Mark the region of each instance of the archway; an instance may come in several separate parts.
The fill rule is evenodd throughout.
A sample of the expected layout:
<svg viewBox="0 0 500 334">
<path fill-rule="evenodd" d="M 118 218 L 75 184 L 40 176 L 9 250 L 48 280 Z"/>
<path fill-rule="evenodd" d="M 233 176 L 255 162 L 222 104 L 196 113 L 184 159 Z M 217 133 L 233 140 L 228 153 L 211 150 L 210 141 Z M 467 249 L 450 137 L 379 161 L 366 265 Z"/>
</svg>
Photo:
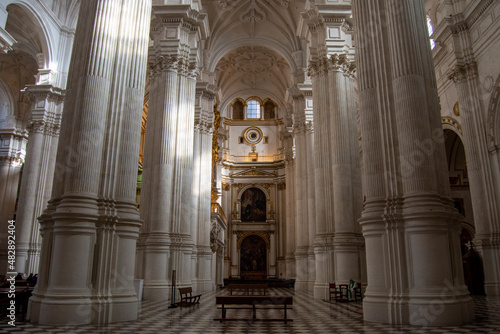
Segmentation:
<svg viewBox="0 0 500 334">
<path fill-rule="evenodd" d="M 257 235 L 250 235 L 241 241 L 240 252 L 240 277 L 244 279 L 265 279 L 267 276 L 267 247 L 264 239 Z"/>
<path fill-rule="evenodd" d="M 471 196 L 469 186 L 466 160 L 464 147 L 461 138 L 454 130 L 444 129 L 450 187 L 450 192 L 456 208 L 464 218 L 462 224 L 462 230 L 460 238 L 463 262 L 464 280 L 471 294 L 484 294 L 484 272 L 480 256 L 475 250 L 472 243 L 475 233 L 475 225 L 473 213 Z"/>
</svg>

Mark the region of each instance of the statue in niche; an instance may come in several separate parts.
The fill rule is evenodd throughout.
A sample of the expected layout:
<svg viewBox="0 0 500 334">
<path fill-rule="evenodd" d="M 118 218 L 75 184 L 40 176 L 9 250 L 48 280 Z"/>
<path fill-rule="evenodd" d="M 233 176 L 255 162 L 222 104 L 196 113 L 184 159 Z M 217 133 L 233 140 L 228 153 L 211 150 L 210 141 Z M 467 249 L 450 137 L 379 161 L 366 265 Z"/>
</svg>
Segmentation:
<svg viewBox="0 0 500 334">
<path fill-rule="evenodd" d="M 249 188 L 242 193 L 241 200 L 241 222 L 266 222 L 266 197 L 263 191 L 257 188 Z"/>
</svg>

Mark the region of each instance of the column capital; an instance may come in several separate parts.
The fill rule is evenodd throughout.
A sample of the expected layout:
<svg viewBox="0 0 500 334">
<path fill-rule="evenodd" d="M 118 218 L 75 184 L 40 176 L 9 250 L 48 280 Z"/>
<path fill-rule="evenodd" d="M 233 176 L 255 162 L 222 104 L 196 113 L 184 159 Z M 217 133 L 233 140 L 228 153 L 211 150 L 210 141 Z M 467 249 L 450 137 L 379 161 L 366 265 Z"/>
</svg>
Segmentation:
<svg viewBox="0 0 500 334">
<path fill-rule="evenodd" d="M 345 53 L 340 54 L 334 53 L 328 59 L 328 71 L 338 71 L 342 72 L 346 76 L 353 77 L 356 70 L 356 66 L 354 62 L 349 60 L 349 55 Z"/>
<path fill-rule="evenodd" d="M 65 90 L 48 84 L 44 84 L 42 85 L 26 85 L 23 91 L 24 91 L 33 103 L 37 103 L 38 101 L 45 100 L 49 100 L 54 102 L 59 103 L 63 102 L 65 94 Z"/>
<path fill-rule="evenodd" d="M 453 66 L 448 75 L 449 80 L 451 80 L 455 83 L 459 82 L 464 81 L 469 78 L 472 78 L 477 77 L 478 73 L 477 64 L 475 61 L 469 61 L 469 62 L 461 64 L 457 64 Z"/>
</svg>

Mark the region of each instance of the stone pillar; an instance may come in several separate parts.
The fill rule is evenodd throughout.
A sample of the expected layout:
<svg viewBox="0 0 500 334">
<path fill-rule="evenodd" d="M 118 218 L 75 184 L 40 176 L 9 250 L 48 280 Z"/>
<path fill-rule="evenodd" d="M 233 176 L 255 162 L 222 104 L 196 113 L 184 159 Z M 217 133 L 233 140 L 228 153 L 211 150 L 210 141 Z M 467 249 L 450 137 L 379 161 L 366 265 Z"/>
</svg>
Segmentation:
<svg viewBox="0 0 500 334">
<path fill-rule="evenodd" d="M 50 197 L 54 175 L 54 171 L 62 110 L 63 92 L 59 89 L 50 85 L 28 85 L 25 91 L 31 96 L 32 103 L 30 133 L 26 153 L 27 158 L 23 170 L 23 174 L 19 194 L 19 201 L 16 220 L 16 271 L 26 273 L 38 273 L 41 242 L 39 232 L 40 227 L 37 219 L 45 208 Z"/>
<path fill-rule="evenodd" d="M 310 252 L 316 229 L 314 211 L 314 191 L 315 187 L 314 180 L 314 172 L 311 147 L 312 119 L 311 115 L 306 113 L 306 99 L 304 94 L 310 93 L 310 87 L 303 92 L 299 87 L 295 86 L 288 90 L 294 99 L 293 102 L 295 149 L 295 202 L 291 207 L 295 207 L 296 212 L 295 216 L 296 224 L 296 247 L 295 251 L 296 263 L 296 283 L 295 288 L 299 291 L 311 291 L 315 276 L 314 262 L 310 260 L 310 257 L 315 255 Z"/>
<path fill-rule="evenodd" d="M 364 209 L 360 221 L 366 245 L 368 284 L 363 301 L 364 319 L 368 321 L 425 326 L 438 326 L 453 325 L 471 321 L 473 317 L 472 301 L 464 284 L 459 244 L 460 222 L 445 186 L 447 177 L 445 155 L 437 94 L 429 45 L 423 1 L 403 0 L 353 0 L 353 13 L 357 28 L 357 64 L 364 177 Z"/>
<path fill-rule="evenodd" d="M 335 281 L 335 277 L 329 276 L 334 274 L 333 239 L 335 230 L 334 221 L 334 189 L 331 158 L 331 138 L 332 134 L 330 129 L 331 115 L 329 110 L 330 98 L 328 71 L 328 65 L 326 57 L 310 63 L 309 72 L 313 84 L 314 124 L 314 150 L 315 182 L 316 189 L 315 198 L 316 232 L 314 245 L 314 249 L 316 256 L 316 266 L 318 269 L 318 275 L 315 279 L 315 283 L 314 294 L 315 298 L 325 298 L 328 281 Z"/>
<path fill-rule="evenodd" d="M 135 196 L 141 121 L 147 59 L 148 34 L 150 25 L 151 0 L 94 0 L 82 2 L 75 39 L 60 134 L 51 201 L 40 218 L 42 241 L 39 281 L 30 300 L 31 322 L 51 325 L 105 323 L 137 319 L 137 298 L 135 292 L 133 275 L 135 247 L 140 225 Z"/>
<path fill-rule="evenodd" d="M 192 192 L 196 78 L 198 69 L 196 54 L 201 22 L 205 16 L 193 10 L 189 5 L 174 6 L 162 5 L 153 8 L 154 17 L 151 28 L 154 41 L 154 45 L 150 51 L 150 97 L 144 157 L 143 184 L 141 200 L 141 217 L 144 221 L 142 232 L 138 245 L 138 260 L 143 264 L 137 271 L 137 275 L 144 279 L 144 298 L 148 300 L 168 300 L 170 291 L 172 271 L 176 270 L 176 286 L 191 285 L 192 271 L 192 254 L 194 247 L 193 235 L 197 224 L 194 220 L 195 205 Z"/>
<path fill-rule="evenodd" d="M 7 264 L 8 256 L 8 250 L 6 245 L 8 245 L 8 230 L 9 220 L 16 220 L 16 202 L 21 174 L 21 168 L 24 162 L 27 142 L 27 131 L 19 129 L 14 126 L 11 128 L 0 130 L 0 208 L 0 244 L 5 246 L 0 249 L 0 273 L 14 272 L 14 267 Z"/>
<path fill-rule="evenodd" d="M 295 174 L 296 164 L 293 158 L 293 153 L 291 150 L 286 152 L 285 161 L 286 186 L 285 190 L 286 204 L 287 211 L 286 212 L 286 220 L 285 229 L 282 237 L 286 240 L 285 247 L 285 278 L 288 279 L 296 277 L 295 255 L 294 254 L 296 246 L 296 236 L 297 238 L 296 230 L 297 221 L 295 213 L 296 200 L 295 199 L 296 179 Z"/>
<path fill-rule="evenodd" d="M 456 65 L 452 70 L 449 77 L 454 82 L 457 90 L 462 120 L 463 140 L 467 163 L 467 169 L 476 230 L 474 242 L 475 249 L 481 253 L 483 260 L 485 283 L 485 291 L 487 295 L 500 295 L 500 217 L 499 198 L 495 192 L 494 159 L 488 152 L 487 137 L 482 135 L 486 126 L 484 121 L 479 89 L 480 85 L 477 70 L 477 65 L 473 60 L 463 64 Z M 461 39 L 465 39 L 464 34 L 468 34 L 468 30 L 456 32 Z M 497 168 L 495 173 L 499 173 Z"/>
<path fill-rule="evenodd" d="M 356 123 L 356 109 L 354 101 L 353 86 L 354 65 L 347 54 L 332 54 L 328 60 L 328 86 L 330 99 L 329 108 L 330 119 L 331 157 L 333 184 L 333 212 L 335 233 L 333 238 L 334 248 L 333 252 L 335 273 L 334 273 L 335 281 L 345 283 L 352 279 L 358 282 L 362 280 L 361 269 L 366 263 L 361 263 L 361 254 L 363 247 L 361 232 L 358 222 L 362 209 L 362 201 L 360 181 L 358 133 Z M 323 286 L 324 292 L 328 286 L 328 281 L 316 281 L 317 286 Z M 318 293 L 318 297 L 325 297 Z"/>
<path fill-rule="evenodd" d="M 212 151 L 214 112 L 214 101 L 217 88 L 206 83 L 197 83 L 196 93 L 196 97 L 194 141 L 194 165 L 193 192 L 196 208 L 195 212 L 196 214 L 195 224 L 193 224 L 193 235 L 196 244 L 195 257 L 196 266 L 194 271 L 195 275 L 193 285 L 196 286 L 197 291 L 212 291 L 215 287 L 215 273 L 213 271 L 214 277 L 211 277 L 210 266 L 211 268 L 212 251 L 210 247 L 210 232 L 212 227 L 210 222 L 211 184 L 212 169 L 206 166 L 212 166 Z M 218 121 L 220 124 L 220 116 Z"/>
</svg>

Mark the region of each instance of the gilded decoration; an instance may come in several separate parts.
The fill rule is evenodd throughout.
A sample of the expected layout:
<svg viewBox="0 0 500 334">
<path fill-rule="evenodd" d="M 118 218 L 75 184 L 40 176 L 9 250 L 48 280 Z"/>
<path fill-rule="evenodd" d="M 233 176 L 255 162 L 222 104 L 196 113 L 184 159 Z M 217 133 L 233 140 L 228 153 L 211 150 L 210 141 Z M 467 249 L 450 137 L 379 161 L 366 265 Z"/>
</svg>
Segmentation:
<svg viewBox="0 0 500 334">
<path fill-rule="evenodd" d="M 228 183 L 223 182 L 222 185 L 222 190 L 227 191 L 231 190 L 230 189 L 230 184 Z"/>
<path fill-rule="evenodd" d="M 238 231 L 237 233 L 236 231 L 237 239 L 237 249 L 240 249 L 242 241 L 247 237 L 251 235 L 255 235 L 260 237 L 265 241 L 267 250 L 268 249 L 270 249 L 270 236 L 269 232 L 253 231 L 245 231 L 247 232 Z"/>
<path fill-rule="evenodd" d="M 456 116 L 460 116 L 460 111 L 459 102 L 456 102 L 453 108 L 453 112 L 455 115 Z"/>
<path fill-rule="evenodd" d="M 280 184 L 279 182 L 277 186 L 278 190 L 286 190 L 286 183 L 284 182 L 281 182 Z"/>
<path fill-rule="evenodd" d="M 442 119 L 442 124 L 447 124 L 458 130 L 459 133 L 462 134 L 462 128 L 459 122 L 455 119 L 451 117 L 447 116 L 443 116 Z"/>
<path fill-rule="evenodd" d="M 216 186 L 217 181 L 216 177 L 217 163 L 219 159 L 219 153 L 220 147 L 218 141 L 218 132 L 221 124 L 221 120 L 220 113 L 217 108 L 217 105 L 214 105 L 214 127 L 212 139 L 212 178 L 211 199 L 212 203 L 217 202 L 219 196 L 219 192 Z"/>
</svg>

